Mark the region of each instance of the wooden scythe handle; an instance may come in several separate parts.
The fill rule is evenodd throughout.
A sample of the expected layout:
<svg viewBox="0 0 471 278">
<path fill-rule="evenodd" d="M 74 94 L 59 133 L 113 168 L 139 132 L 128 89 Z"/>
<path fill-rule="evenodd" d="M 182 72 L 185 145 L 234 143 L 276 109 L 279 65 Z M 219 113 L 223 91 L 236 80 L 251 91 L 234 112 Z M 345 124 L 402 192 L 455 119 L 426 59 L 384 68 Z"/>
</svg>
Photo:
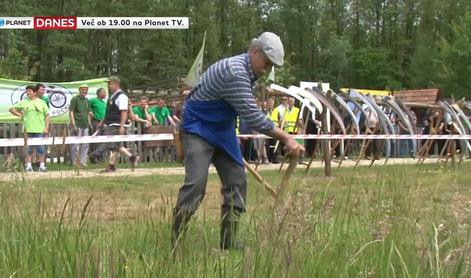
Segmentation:
<svg viewBox="0 0 471 278">
<path fill-rule="evenodd" d="M 265 189 L 269 192 L 272 197 L 277 198 L 278 196 L 278 194 L 276 190 L 259 174 L 244 158 L 243 161 L 243 162 L 246 169 L 256 178 L 259 183 L 263 185 Z"/>
</svg>

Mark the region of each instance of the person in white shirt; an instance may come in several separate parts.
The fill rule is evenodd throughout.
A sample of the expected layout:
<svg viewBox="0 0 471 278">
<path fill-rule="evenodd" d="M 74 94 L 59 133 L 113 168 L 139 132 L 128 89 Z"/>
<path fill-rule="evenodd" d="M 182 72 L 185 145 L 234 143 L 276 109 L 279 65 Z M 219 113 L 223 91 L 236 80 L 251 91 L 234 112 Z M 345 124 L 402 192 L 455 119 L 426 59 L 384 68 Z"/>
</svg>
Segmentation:
<svg viewBox="0 0 471 278">
<path fill-rule="evenodd" d="M 121 89 L 120 84 L 121 82 L 119 78 L 113 76 L 109 78 L 108 83 L 110 94 L 108 101 L 107 108 L 104 120 L 98 126 L 103 128 L 102 135 L 126 135 L 126 129 L 130 127 L 130 123 L 128 120 L 128 116 L 129 100 L 126 94 Z M 95 151 L 90 155 L 93 157 L 101 157 L 104 151 L 109 150 L 113 152 L 113 153 L 110 157 L 109 165 L 103 170 L 100 172 L 115 172 L 116 170 L 115 166 L 117 157 L 117 155 L 113 155 L 118 152 L 128 157 L 133 169 L 135 167 L 139 159 L 139 157 L 130 153 L 123 145 L 121 142 L 107 142 L 99 145 Z"/>
</svg>

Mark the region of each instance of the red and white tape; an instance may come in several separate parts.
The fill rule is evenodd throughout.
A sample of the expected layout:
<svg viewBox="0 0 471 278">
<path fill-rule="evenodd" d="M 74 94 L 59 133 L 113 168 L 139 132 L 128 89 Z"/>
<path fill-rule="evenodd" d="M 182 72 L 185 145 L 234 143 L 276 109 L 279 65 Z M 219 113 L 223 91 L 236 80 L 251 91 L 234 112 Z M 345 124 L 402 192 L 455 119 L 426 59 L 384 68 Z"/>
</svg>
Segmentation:
<svg viewBox="0 0 471 278">
<path fill-rule="evenodd" d="M 370 134 L 356 135 L 330 134 L 311 134 L 309 135 L 293 135 L 293 138 L 298 139 L 389 139 L 410 140 L 433 139 L 454 139 L 469 140 L 471 139 L 471 135 L 419 135 L 421 134 L 413 135 L 401 135 L 379 134 Z M 238 137 L 243 138 L 271 138 L 260 134 L 255 135 L 238 135 Z"/>
<path fill-rule="evenodd" d="M 130 135 L 91 136 L 76 136 L 64 137 L 29 138 L 27 141 L 28 145 L 56 145 L 71 144 L 94 143 L 123 142 L 154 141 L 169 141 L 174 139 L 173 134 L 169 133 L 164 133 L 160 134 L 144 134 L 140 135 L 136 134 Z M 471 135 L 390 135 L 386 134 L 364 135 L 353 135 L 331 134 L 314 134 L 310 135 L 292 135 L 296 139 L 345 139 L 343 140 L 354 139 L 360 140 L 363 139 L 388 139 L 411 140 L 434 139 L 471 140 Z M 24 138 L 5 138 L 0 140 L 0 147 L 5 147 L 24 146 Z M 238 135 L 239 138 L 271 138 L 267 136 L 259 134 L 249 134 L 245 135 Z"/>
</svg>

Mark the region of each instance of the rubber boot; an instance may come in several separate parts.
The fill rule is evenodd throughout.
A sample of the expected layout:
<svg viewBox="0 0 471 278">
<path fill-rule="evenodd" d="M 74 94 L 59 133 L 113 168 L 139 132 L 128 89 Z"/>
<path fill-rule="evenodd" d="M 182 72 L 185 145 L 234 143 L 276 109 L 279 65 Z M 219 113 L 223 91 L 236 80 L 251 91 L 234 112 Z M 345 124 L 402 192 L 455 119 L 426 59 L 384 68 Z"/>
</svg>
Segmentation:
<svg viewBox="0 0 471 278">
<path fill-rule="evenodd" d="M 190 220 L 191 216 L 191 214 L 185 211 L 178 208 L 174 208 L 173 215 L 172 231 L 171 238 L 171 247 L 173 251 L 176 247 L 179 241 L 181 241 L 187 228 L 189 220 Z"/>
<path fill-rule="evenodd" d="M 227 250 L 234 249 L 238 250 L 242 249 L 240 242 L 237 239 L 237 234 L 239 222 L 240 220 L 241 210 L 237 208 L 231 209 L 231 207 L 225 206 L 221 206 L 221 220 L 220 243 L 220 249 Z"/>
</svg>

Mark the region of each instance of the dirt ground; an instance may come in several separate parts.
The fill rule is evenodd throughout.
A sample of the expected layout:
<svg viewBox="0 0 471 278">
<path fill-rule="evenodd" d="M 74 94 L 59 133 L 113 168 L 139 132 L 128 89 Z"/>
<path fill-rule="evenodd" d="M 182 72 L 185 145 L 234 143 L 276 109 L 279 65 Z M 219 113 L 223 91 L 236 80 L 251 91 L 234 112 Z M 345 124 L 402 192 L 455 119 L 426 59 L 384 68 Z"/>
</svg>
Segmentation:
<svg viewBox="0 0 471 278">
<path fill-rule="evenodd" d="M 78 176 L 74 170 L 62 171 L 52 171 L 44 173 L 37 172 L 29 173 L 24 173 L 19 172 L 15 173 L 9 172 L 0 173 L 0 181 L 14 181 L 22 178 L 23 173 L 27 180 L 28 179 L 43 179 L 76 178 L 85 178 L 103 176 L 135 176 L 158 175 L 184 175 L 184 167 L 163 167 L 161 168 L 138 168 L 133 172 L 129 169 L 119 169 L 114 173 L 99 173 L 100 170 L 96 169 L 91 170 L 85 169 L 80 170 L 80 174 Z M 407 158 L 396 158 L 388 160 L 387 165 L 403 165 L 408 164 L 410 165 L 417 164 L 417 159 Z M 279 169 L 280 164 L 271 164 L 267 165 L 260 165 L 258 170 L 266 170 Z M 342 162 L 341 167 L 354 167 L 355 162 L 351 160 L 346 160 Z M 311 168 L 321 168 L 325 165 L 319 161 L 315 161 L 311 164 Z M 382 159 L 375 162 L 373 166 L 378 165 L 376 166 L 384 165 L 385 161 L 386 160 Z M 437 163 L 437 159 L 431 159 L 426 159 L 424 163 L 430 164 L 433 163 Z M 371 161 L 365 160 L 360 163 L 361 166 L 368 166 Z M 337 163 L 333 162 L 331 167 L 335 170 L 338 166 Z M 305 169 L 306 165 L 298 165 L 298 169 Z M 214 167 L 210 167 L 210 173 L 214 173 L 216 172 Z"/>
</svg>

